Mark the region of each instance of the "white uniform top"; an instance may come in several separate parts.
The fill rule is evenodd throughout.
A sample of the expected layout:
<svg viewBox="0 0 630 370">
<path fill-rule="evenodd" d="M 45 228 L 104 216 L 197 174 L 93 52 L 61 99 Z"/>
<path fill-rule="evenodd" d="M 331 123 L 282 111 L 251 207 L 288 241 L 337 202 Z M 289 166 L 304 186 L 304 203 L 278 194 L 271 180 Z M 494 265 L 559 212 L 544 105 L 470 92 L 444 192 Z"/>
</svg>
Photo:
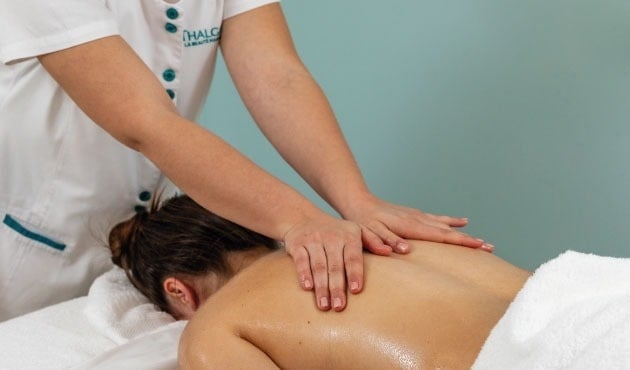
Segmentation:
<svg viewBox="0 0 630 370">
<path fill-rule="evenodd" d="M 137 207 L 147 207 L 159 186 L 175 190 L 153 164 L 140 154 L 120 144 L 86 116 L 42 67 L 36 56 L 118 33 L 126 40 L 159 79 L 183 116 L 195 121 L 206 98 L 214 68 L 222 20 L 237 14 L 276 0 L 20 0 L 0 2 L 0 142 L 0 321 L 51 304 L 84 294 L 94 278 L 110 266 L 107 233 L 114 224 L 132 215 Z"/>
</svg>

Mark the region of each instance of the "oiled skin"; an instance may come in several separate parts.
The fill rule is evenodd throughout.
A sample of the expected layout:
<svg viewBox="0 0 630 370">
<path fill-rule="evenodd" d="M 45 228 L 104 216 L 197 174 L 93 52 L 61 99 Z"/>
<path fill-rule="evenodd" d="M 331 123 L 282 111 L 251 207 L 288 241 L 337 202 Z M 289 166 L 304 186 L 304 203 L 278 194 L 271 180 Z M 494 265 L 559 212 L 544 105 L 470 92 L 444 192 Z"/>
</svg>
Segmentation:
<svg viewBox="0 0 630 370">
<path fill-rule="evenodd" d="M 490 331 L 505 311 L 530 274 L 486 252 L 455 246 L 415 241 L 410 254 L 382 257 L 365 254 L 366 285 L 363 292 L 349 297 L 347 308 L 341 313 L 319 311 L 315 306 L 313 294 L 298 287 L 293 262 L 282 250 L 263 257 L 242 271 L 202 305 L 187 325 L 180 343 L 180 368 L 185 369 L 239 368 L 326 369 L 468 369 L 474 361 Z"/>
</svg>

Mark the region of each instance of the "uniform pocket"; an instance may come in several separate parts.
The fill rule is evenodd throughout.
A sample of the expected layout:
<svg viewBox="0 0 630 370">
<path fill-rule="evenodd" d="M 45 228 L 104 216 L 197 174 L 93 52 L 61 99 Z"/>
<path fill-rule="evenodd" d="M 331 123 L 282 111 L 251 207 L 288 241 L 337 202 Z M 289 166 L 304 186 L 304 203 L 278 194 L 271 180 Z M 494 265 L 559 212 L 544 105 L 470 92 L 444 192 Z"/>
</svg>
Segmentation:
<svg viewBox="0 0 630 370">
<path fill-rule="evenodd" d="M 0 227 L 0 322 L 7 319 L 30 312 L 65 299 L 64 293 L 57 282 L 59 273 L 63 270 L 67 257 L 66 244 L 47 236 L 36 227 L 22 220 L 8 214 L 3 217 Z"/>
<path fill-rule="evenodd" d="M 16 219 L 16 218 L 8 214 L 6 214 L 3 220 L 4 224 L 11 229 L 20 234 L 24 237 L 59 251 L 64 251 L 67 246 L 63 243 L 46 236 L 34 226 L 24 221 Z"/>
</svg>

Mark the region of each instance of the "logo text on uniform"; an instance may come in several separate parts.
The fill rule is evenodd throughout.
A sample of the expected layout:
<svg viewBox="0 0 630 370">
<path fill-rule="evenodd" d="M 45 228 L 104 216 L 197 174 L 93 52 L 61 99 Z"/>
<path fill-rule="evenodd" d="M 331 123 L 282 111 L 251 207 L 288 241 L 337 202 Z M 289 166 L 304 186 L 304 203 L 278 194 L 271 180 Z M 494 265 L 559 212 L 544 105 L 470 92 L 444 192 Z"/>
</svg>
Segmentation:
<svg viewBox="0 0 630 370">
<path fill-rule="evenodd" d="M 210 28 L 195 30 L 183 30 L 183 42 L 185 47 L 199 46 L 200 45 L 216 42 L 220 39 L 221 33 L 221 27 L 214 27 Z"/>
</svg>

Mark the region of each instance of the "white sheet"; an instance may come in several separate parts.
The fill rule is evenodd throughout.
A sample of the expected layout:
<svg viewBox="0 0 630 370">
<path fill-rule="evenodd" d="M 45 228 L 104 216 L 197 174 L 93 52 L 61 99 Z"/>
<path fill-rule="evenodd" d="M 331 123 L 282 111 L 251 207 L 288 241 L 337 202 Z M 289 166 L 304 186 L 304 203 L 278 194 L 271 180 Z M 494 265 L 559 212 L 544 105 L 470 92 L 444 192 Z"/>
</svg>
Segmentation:
<svg viewBox="0 0 630 370">
<path fill-rule="evenodd" d="M 88 297 L 83 297 L 65 302 L 4 322 L 0 326 L 0 370 L 16 370 L 65 369 L 90 359 L 103 352 L 116 346 L 115 342 L 95 330 L 82 312 Z"/>
<path fill-rule="evenodd" d="M 171 316 L 154 308 L 152 304 L 129 283 L 123 271 L 117 267 L 98 278 L 91 287 L 88 296 L 68 301 L 4 322 L 0 324 L 0 370 L 45 370 L 68 369 L 80 365 L 135 338 L 139 338 L 160 328 L 167 326 L 175 321 Z M 179 336 L 171 337 L 171 344 L 176 347 Z"/>
<path fill-rule="evenodd" d="M 538 268 L 519 293 L 502 318 L 492 331 L 473 366 L 474 370 L 507 369 L 547 370 L 554 369 L 630 369 L 630 259 L 605 257 L 568 251 Z"/>
<path fill-rule="evenodd" d="M 72 369 L 75 370 L 177 370 L 177 356 L 178 340 L 186 323 L 185 321 L 178 321 L 157 329 L 152 332 L 133 339 L 122 345 L 116 347 Z"/>
</svg>

